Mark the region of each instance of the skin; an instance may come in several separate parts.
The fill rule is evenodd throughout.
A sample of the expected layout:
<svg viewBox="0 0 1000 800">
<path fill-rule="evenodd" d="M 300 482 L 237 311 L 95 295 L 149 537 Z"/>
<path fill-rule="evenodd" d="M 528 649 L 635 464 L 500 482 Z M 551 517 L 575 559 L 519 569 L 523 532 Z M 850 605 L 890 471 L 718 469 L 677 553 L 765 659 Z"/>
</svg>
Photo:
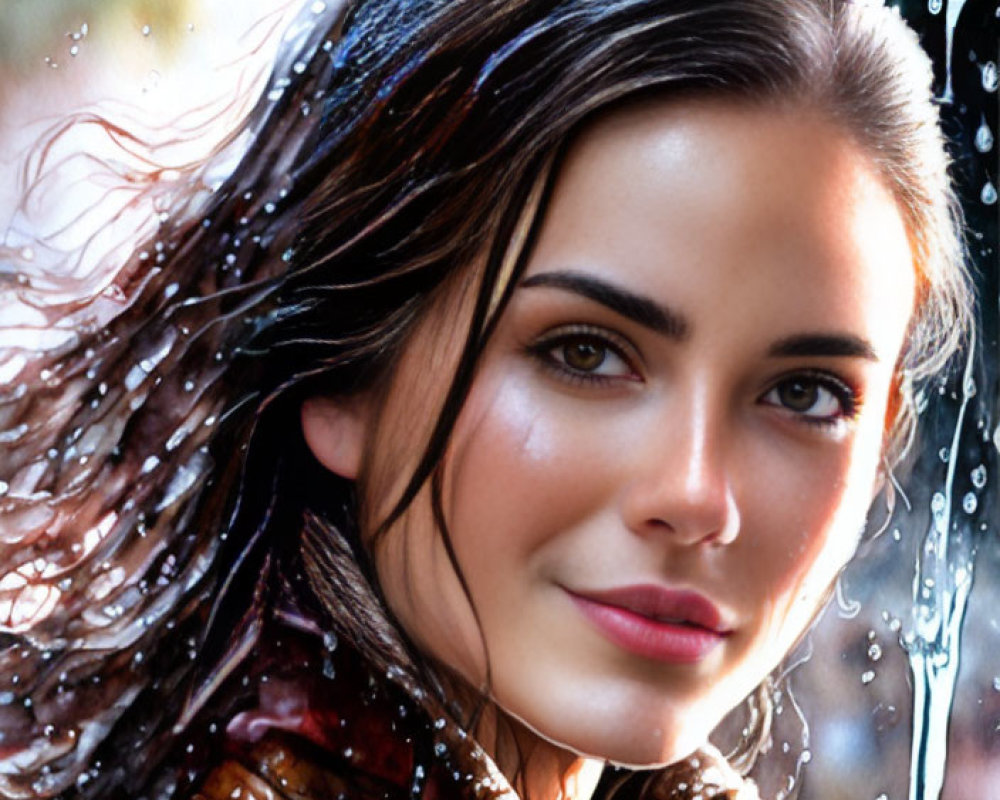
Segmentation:
<svg viewBox="0 0 1000 800">
<path fill-rule="evenodd" d="M 534 797 L 590 794 L 601 761 L 648 766 L 677 761 L 705 742 L 711 729 L 758 684 L 801 635 L 854 549 L 875 489 L 893 375 L 914 301 L 914 270 L 905 226 L 895 200 L 866 155 L 838 125 L 808 109 L 746 107 L 725 101 L 654 102 L 617 111 L 587 128 L 569 150 L 526 272 L 485 351 L 445 456 L 443 500 L 450 537 L 479 618 L 472 612 L 431 516 L 427 489 L 375 548 L 378 574 L 391 610 L 421 648 L 472 687 L 484 686 L 488 653 L 492 696 L 528 760 L 528 789 Z M 368 530 L 389 510 L 420 454 L 443 391 L 443 375 L 458 356 L 451 320 L 468 318 L 469 292 L 456 284 L 410 340 L 384 394 L 345 402 L 314 398 L 302 408 L 306 440 L 328 469 L 359 480 Z M 726 634 L 698 660 L 682 663 L 637 655 L 614 642 L 584 614 L 573 597 L 636 583 L 696 592 L 717 607 Z M 579 292 L 581 275 L 643 298 L 671 316 L 675 328 L 657 331 Z M 504 741 L 486 735 L 500 768 L 512 770 Z"/>
</svg>

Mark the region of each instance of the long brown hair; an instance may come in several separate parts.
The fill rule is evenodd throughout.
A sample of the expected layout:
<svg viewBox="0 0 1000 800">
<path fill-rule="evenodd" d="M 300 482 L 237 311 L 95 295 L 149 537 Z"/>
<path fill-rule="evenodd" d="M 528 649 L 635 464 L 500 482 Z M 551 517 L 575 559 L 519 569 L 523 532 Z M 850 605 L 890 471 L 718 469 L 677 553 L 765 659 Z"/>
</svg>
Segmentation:
<svg viewBox="0 0 1000 800">
<path fill-rule="evenodd" d="M 942 142 L 929 94 L 930 69 L 913 35 L 887 11 L 834 0 L 380 0 L 330 8 L 310 19 L 304 35 L 280 57 L 268 88 L 238 134 L 252 142 L 235 170 L 211 193 L 182 192 L 154 235 L 122 267 L 113 284 L 125 301 L 121 313 L 98 331 L 81 326 L 63 350 L 29 360 L 0 398 L 3 598 L 11 598 L 0 636 L 0 746 L 26 755 L 19 773 L 0 775 L 0 793 L 97 796 L 139 792 L 165 752 L 251 646 L 271 599 L 289 580 L 312 595 L 329 625 L 424 704 L 446 708 L 432 671 L 386 611 L 356 524 L 351 484 L 323 474 L 302 442 L 296 410 L 304 397 L 319 392 L 346 395 L 378 384 L 448 278 L 478 264 L 471 324 L 455 333 L 465 344 L 423 456 L 383 530 L 438 473 L 443 449 L 472 380 L 475 363 L 526 261 L 564 145 L 586 120 L 641 95 L 715 95 L 759 103 L 802 103 L 824 110 L 865 147 L 901 205 L 913 245 L 920 295 L 899 369 L 899 413 L 889 448 L 898 453 L 907 434 L 915 382 L 936 371 L 959 346 L 969 321 L 969 302 Z M 116 752 L 144 753 L 142 769 L 126 769 Z M 763 726 L 754 726 L 743 749 L 751 753 Z"/>
</svg>

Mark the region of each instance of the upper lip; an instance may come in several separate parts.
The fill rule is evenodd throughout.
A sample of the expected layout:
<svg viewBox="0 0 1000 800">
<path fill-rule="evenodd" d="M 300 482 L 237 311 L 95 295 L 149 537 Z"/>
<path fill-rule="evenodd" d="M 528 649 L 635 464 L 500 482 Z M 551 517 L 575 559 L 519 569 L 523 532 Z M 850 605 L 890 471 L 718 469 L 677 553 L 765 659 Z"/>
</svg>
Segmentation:
<svg viewBox="0 0 1000 800">
<path fill-rule="evenodd" d="M 655 620 L 693 625 L 722 634 L 731 632 L 723 623 L 721 612 L 710 600 L 695 591 L 670 589 L 652 584 L 637 584 L 609 589 L 572 591 L 575 595 L 586 600 L 623 609 Z"/>
</svg>

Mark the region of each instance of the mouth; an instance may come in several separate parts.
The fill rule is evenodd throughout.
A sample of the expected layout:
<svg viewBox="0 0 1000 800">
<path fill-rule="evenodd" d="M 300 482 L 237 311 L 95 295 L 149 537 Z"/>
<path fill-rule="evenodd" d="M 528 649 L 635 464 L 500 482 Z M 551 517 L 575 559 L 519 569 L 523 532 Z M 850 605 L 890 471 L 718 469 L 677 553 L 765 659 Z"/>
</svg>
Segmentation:
<svg viewBox="0 0 1000 800">
<path fill-rule="evenodd" d="M 605 638 L 626 651 L 645 658 L 671 663 L 696 663 L 701 661 L 732 632 L 723 626 L 720 612 L 712 602 L 696 592 L 669 590 L 658 586 L 642 584 L 598 591 L 573 592 L 567 589 L 567 593 L 582 614 Z"/>
</svg>

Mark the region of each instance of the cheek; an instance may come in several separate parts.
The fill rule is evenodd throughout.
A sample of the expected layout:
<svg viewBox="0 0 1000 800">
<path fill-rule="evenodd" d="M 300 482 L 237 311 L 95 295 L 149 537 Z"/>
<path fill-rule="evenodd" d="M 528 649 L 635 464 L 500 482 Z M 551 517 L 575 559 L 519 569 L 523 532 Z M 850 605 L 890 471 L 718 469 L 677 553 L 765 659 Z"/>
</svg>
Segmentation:
<svg viewBox="0 0 1000 800">
<path fill-rule="evenodd" d="M 518 629 L 518 621 L 530 617 L 526 597 L 553 571 L 544 566 L 555 562 L 546 547 L 582 520 L 607 482 L 598 475 L 602 449 L 581 433 L 572 415 L 555 415 L 517 370 L 507 374 L 484 373 L 479 376 L 459 416 L 445 456 L 441 495 L 449 540 L 475 606 L 475 613 L 456 573 L 433 515 L 430 488 L 425 487 L 400 519 L 379 541 L 374 553 L 379 580 L 391 610 L 412 639 L 427 653 L 455 670 L 474 686 L 485 678 L 484 636 L 494 646 L 505 647 Z M 384 467 L 379 472 L 391 482 L 393 471 Z"/>
<path fill-rule="evenodd" d="M 549 540 L 581 521 L 608 490 L 609 482 L 602 476 L 608 459 L 600 437 L 588 436 L 571 408 L 551 408 L 561 404 L 531 386 L 516 373 L 491 382 L 488 376 L 475 388 L 458 423 L 449 453 L 445 493 L 447 514 L 457 532 L 455 544 L 463 564 L 488 566 L 489 553 L 495 553 L 502 560 L 528 559 Z"/>
<path fill-rule="evenodd" d="M 754 492 L 769 499 L 760 514 L 757 536 L 747 535 L 741 544 L 746 550 L 744 557 L 756 568 L 747 572 L 767 595 L 763 608 L 770 609 L 770 636 L 777 640 L 782 649 L 789 647 L 811 621 L 826 598 L 835 578 L 855 552 L 871 501 L 879 448 L 870 446 L 871 437 L 863 434 L 854 436 L 854 445 L 825 459 L 814 460 L 809 465 L 797 465 L 793 459 L 780 460 L 769 471 L 764 464 L 759 474 L 771 478 L 771 487 L 757 486 Z M 776 474 L 782 476 L 777 482 L 772 481 Z"/>
</svg>

